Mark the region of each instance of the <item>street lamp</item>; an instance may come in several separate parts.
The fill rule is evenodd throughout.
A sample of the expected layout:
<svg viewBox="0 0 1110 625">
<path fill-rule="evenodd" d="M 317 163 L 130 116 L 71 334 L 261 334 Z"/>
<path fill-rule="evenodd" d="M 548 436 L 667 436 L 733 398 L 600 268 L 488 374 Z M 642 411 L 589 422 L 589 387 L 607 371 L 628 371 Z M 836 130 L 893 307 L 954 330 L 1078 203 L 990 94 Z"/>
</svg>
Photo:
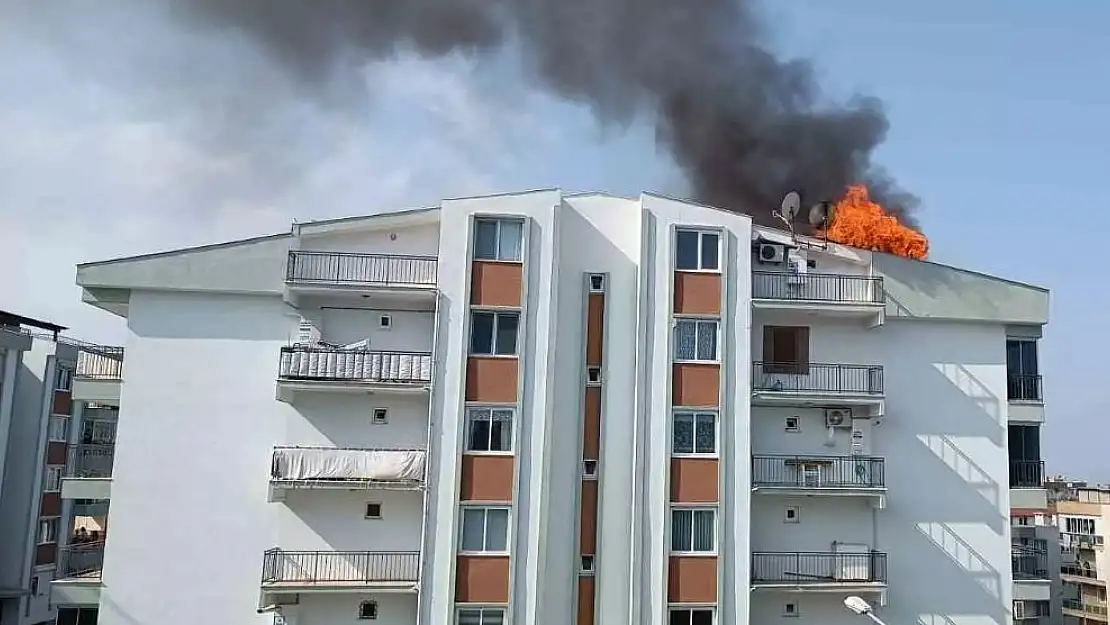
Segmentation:
<svg viewBox="0 0 1110 625">
<path fill-rule="evenodd" d="M 866 616 L 877 625 L 887 625 L 880 618 L 875 615 L 871 605 L 861 598 L 857 596 L 850 596 L 845 598 L 844 603 L 846 608 L 858 615 Z"/>
</svg>

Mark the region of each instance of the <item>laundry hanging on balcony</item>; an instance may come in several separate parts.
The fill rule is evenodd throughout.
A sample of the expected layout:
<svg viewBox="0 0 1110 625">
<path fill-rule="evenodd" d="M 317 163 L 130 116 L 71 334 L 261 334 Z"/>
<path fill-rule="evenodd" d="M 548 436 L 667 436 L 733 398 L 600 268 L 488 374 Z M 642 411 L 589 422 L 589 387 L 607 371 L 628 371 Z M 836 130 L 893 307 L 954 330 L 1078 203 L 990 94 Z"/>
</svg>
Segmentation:
<svg viewBox="0 0 1110 625">
<path fill-rule="evenodd" d="M 308 349 L 283 349 L 280 376 L 293 379 L 407 383 L 428 382 L 431 377 L 431 355 L 359 350 L 306 348 Z"/>
<path fill-rule="evenodd" d="M 272 476 L 275 480 L 286 481 L 400 482 L 421 482 L 424 478 L 426 452 L 419 450 L 352 450 L 321 448 L 284 448 L 275 450 L 273 459 Z"/>
</svg>

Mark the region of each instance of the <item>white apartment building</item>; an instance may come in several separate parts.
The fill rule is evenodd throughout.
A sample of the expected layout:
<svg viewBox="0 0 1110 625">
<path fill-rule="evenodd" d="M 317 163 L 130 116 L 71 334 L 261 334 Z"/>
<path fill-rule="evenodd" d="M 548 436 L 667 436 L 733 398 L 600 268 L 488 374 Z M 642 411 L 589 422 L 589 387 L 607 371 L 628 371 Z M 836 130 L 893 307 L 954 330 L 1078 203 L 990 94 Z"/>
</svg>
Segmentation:
<svg viewBox="0 0 1110 625">
<path fill-rule="evenodd" d="M 850 595 L 863 596 L 888 623 L 1004 625 L 1013 617 L 1010 505 L 1045 507 L 1043 486 L 1028 478 L 1014 485 L 1007 431 L 1012 412 L 1043 421 L 1043 403 L 1013 404 L 1008 339 L 1037 340 L 1047 319 L 1048 291 L 965 270 L 853 249 L 755 226 L 747 216 L 649 194 L 634 198 L 546 190 L 443 201 L 439 207 L 295 224 L 290 233 L 78 266 L 84 301 L 127 318 L 128 333 L 111 492 L 111 526 L 94 600 L 103 625 L 219 623 L 489 625 L 735 625 L 859 623 L 841 602 Z"/>
</svg>

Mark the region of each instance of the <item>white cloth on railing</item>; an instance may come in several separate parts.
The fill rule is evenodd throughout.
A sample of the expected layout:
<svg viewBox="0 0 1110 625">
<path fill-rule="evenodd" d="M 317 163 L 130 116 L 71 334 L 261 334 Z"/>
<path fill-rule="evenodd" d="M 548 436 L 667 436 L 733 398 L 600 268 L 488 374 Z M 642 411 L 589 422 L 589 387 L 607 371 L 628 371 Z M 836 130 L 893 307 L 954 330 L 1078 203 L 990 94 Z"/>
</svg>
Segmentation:
<svg viewBox="0 0 1110 625">
<path fill-rule="evenodd" d="M 412 482 L 424 480 L 426 452 L 418 450 L 355 450 L 308 448 L 283 448 L 274 451 L 273 475 L 276 480 L 299 480 L 381 481 L 385 482 L 400 481 Z"/>
<path fill-rule="evenodd" d="M 281 375 L 285 377 L 332 379 L 363 381 L 411 382 L 428 382 L 431 377 L 431 356 L 427 354 L 415 354 L 353 350 L 308 350 L 282 353 Z"/>
</svg>

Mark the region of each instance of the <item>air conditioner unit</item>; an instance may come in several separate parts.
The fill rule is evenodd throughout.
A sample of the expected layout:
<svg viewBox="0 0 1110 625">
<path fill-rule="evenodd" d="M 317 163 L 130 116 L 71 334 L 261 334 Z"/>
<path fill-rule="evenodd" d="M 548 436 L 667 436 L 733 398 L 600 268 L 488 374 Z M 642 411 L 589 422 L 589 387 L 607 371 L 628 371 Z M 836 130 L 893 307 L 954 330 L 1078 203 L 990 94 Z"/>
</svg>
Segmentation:
<svg viewBox="0 0 1110 625">
<path fill-rule="evenodd" d="M 835 427 L 846 427 L 851 425 L 851 413 L 849 409 L 827 409 L 825 412 L 826 427 L 832 428 Z"/>
<path fill-rule="evenodd" d="M 785 246 L 778 244 L 761 243 L 758 248 L 759 262 L 764 263 L 779 264 L 784 262 L 786 253 Z"/>
</svg>

